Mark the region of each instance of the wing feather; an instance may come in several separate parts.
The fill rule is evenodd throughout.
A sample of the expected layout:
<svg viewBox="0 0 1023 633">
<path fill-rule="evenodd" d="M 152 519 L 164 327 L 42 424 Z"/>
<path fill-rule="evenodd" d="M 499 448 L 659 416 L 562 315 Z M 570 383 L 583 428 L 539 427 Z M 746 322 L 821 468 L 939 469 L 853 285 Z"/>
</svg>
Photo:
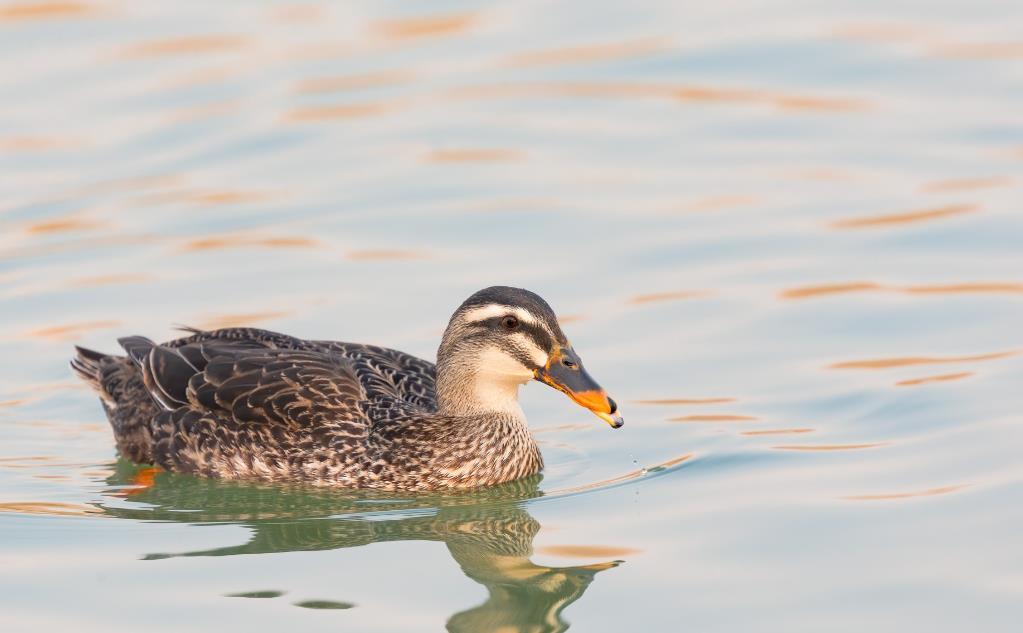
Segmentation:
<svg viewBox="0 0 1023 633">
<path fill-rule="evenodd" d="M 342 421 L 368 429 L 369 424 L 360 406 L 366 394 L 349 361 L 340 355 L 324 350 L 295 350 L 198 343 L 174 347 L 151 345 L 146 353 L 138 352 L 146 386 L 155 400 L 169 411 L 185 406 L 203 414 L 212 414 L 211 419 L 226 416 L 239 424 L 277 426 L 295 430 Z"/>
</svg>

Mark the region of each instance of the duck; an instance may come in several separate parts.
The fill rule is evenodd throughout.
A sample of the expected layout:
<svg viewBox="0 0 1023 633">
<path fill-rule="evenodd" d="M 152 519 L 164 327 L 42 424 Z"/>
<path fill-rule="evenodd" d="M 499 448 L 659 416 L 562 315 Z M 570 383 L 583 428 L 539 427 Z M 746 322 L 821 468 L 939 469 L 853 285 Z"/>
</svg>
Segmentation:
<svg viewBox="0 0 1023 633">
<path fill-rule="evenodd" d="M 588 373 L 547 302 L 533 291 L 506 286 L 492 286 L 473 293 L 454 311 L 443 334 L 434 363 L 394 349 L 365 344 L 302 339 L 262 329 L 238 327 L 209 330 L 183 328 L 189 335 L 160 344 L 139 335 L 117 339 L 125 354 L 107 354 L 78 346 L 70 367 L 98 394 L 112 429 L 118 452 L 125 459 L 175 473 L 231 480 L 261 480 L 347 488 L 398 491 L 438 491 L 476 489 L 521 479 L 541 472 L 545 463 L 518 401 L 519 387 L 534 379 L 558 390 L 617 430 L 625 423 L 616 403 Z"/>
</svg>

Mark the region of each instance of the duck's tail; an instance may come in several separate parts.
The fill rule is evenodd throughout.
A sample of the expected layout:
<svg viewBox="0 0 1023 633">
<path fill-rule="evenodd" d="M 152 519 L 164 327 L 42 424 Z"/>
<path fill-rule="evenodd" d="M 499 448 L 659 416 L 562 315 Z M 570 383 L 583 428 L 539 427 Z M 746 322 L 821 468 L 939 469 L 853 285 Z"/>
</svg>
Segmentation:
<svg viewBox="0 0 1023 633">
<path fill-rule="evenodd" d="M 141 372 L 131 360 L 124 356 L 110 355 L 76 346 L 76 355 L 70 362 L 71 369 L 88 384 L 99 396 L 109 419 L 119 450 L 123 456 L 137 463 L 150 463 L 152 439 L 151 424 L 159 410 L 144 386 Z"/>
<path fill-rule="evenodd" d="M 111 395 L 103 388 L 103 371 L 101 367 L 103 360 L 110 357 L 102 353 L 75 345 L 76 355 L 70 362 L 71 369 L 90 386 L 105 402 L 111 399 Z M 116 401 L 110 403 L 116 405 Z"/>
</svg>

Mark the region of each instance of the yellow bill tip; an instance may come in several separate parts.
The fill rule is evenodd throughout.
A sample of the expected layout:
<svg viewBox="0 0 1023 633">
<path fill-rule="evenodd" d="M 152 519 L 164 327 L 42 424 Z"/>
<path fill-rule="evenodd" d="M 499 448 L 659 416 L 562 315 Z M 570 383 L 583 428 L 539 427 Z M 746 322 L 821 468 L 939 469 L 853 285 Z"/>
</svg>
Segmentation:
<svg viewBox="0 0 1023 633">
<path fill-rule="evenodd" d="M 616 429 L 622 427 L 624 424 L 624 418 L 617 412 L 613 413 L 607 413 L 598 411 L 594 411 L 595 414 L 609 424 L 612 428 Z"/>
</svg>

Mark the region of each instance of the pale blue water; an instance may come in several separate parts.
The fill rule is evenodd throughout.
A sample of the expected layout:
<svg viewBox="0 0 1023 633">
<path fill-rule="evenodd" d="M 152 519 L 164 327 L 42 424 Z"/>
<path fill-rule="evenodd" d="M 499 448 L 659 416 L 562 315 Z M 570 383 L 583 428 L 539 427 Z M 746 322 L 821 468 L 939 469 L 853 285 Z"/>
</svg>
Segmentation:
<svg viewBox="0 0 1023 633">
<path fill-rule="evenodd" d="M 0 417 L 0 627 L 5 631 L 73 630 L 423 631 L 439 630 L 718 631 L 1015 631 L 1023 614 L 1023 388 L 1023 7 L 1018 3 L 789 2 L 692 6 L 682 3 L 115 3 L 0 3 Z M 541 482 L 466 498 L 367 499 L 360 495 L 228 485 L 160 474 L 150 489 L 132 485 L 138 473 L 116 457 L 102 409 L 66 367 L 73 343 L 113 351 L 117 335 L 173 338 L 175 322 L 207 327 L 245 323 L 306 337 L 375 342 L 432 358 L 449 313 L 472 291 L 498 282 L 528 287 L 548 298 L 592 372 L 620 403 L 628 424 L 616 432 L 550 389 L 530 385 L 521 398 L 549 465 Z"/>
</svg>

